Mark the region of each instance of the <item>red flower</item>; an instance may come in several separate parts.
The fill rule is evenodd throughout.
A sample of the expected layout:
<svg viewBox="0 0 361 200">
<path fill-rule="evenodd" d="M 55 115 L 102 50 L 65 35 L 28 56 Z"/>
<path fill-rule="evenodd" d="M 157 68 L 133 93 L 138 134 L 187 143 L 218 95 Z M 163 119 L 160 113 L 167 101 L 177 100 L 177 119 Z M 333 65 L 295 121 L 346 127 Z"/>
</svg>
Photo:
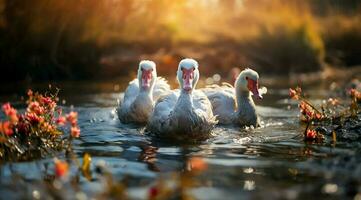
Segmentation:
<svg viewBox="0 0 361 200">
<path fill-rule="evenodd" d="M 41 99 L 42 103 L 48 105 L 46 104 L 50 104 L 54 101 L 49 97 L 42 97 Z"/>
<path fill-rule="evenodd" d="M 305 117 L 307 121 L 317 119 L 317 120 L 321 120 L 323 117 L 323 115 L 322 114 L 318 112 L 313 108 L 305 102 L 303 101 L 301 101 L 299 105 L 300 111 L 304 117 Z"/>
<path fill-rule="evenodd" d="M 44 110 L 45 111 L 43 107 L 41 106 L 40 106 L 39 102 L 35 101 L 33 102 L 31 102 L 28 107 L 27 111 L 29 112 L 33 112 L 37 114 L 37 115 L 41 115 L 44 114 Z"/>
<path fill-rule="evenodd" d="M 299 105 L 300 110 L 302 113 L 307 109 L 308 105 L 303 101 L 301 101 Z"/>
<path fill-rule="evenodd" d="M 157 195 L 158 197 L 159 192 L 158 188 L 154 186 L 155 187 L 151 187 L 149 190 L 149 194 L 147 195 L 149 195 L 149 199 L 156 199 Z"/>
<path fill-rule="evenodd" d="M 27 121 L 28 121 L 32 124 L 37 124 L 44 121 L 43 117 L 41 117 L 34 113 L 26 113 L 25 117 Z"/>
<path fill-rule="evenodd" d="M 66 118 L 62 116 L 60 116 L 56 119 L 56 123 L 61 126 L 65 125 L 66 121 Z"/>
<path fill-rule="evenodd" d="M 30 88 L 27 93 L 27 94 L 29 97 L 33 96 L 33 92 Z"/>
<path fill-rule="evenodd" d="M 77 120 L 78 114 L 77 112 L 73 112 L 73 111 L 69 113 L 66 118 L 67 118 L 67 121 L 71 123 L 72 126 L 75 126 L 77 124 Z"/>
<path fill-rule="evenodd" d="M 71 136 L 77 138 L 80 136 L 80 131 L 79 127 L 78 127 L 74 126 L 76 127 L 71 127 Z"/>
<path fill-rule="evenodd" d="M 7 116 L 11 108 L 11 106 L 9 102 L 4 104 L 3 103 L 2 109 Z"/>
<path fill-rule="evenodd" d="M 351 97 L 354 98 L 356 99 L 354 100 L 360 101 L 361 99 L 361 92 L 360 92 L 355 89 L 350 89 L 349 92 Z"/>
<path fill-rule="evenodd" d="M 14 133 L 12 127 L 11 123 L 8 121 L 4 121 L 6 122 L 0 122 L 0 132 L 8 136 L 10 136 Z"/>
<path fill-rule="evenodd" d="M 306 133 L 306 139 L 308 140 L 312 140 L 316 139 L 317 135 L 317 132 L 314 130 L 312 130 L 308 129 Z"/>
<path fill-rule="evenodd" d="M 10 103 L 7 103 L 3 105 L 2 108 L 5 114 L 6 115 L 7 115 L 11 122 L 15 124 L 16 123 L 18 122 L 17 110 L 12 107 L 11 107 Z"/>
<path fill-rule="evenodd" d="M 297 92 L 291 88 L 289 90 L 289 96 L 293 99 L 298 99 Z"/>
<path fill-rule="evenodd" d="M 49 97 L 41 97 L 41 100 L 42 104 L 43 104 L 51 109 L 51 110 L 55 108 L 56 106 L 56 102 L 51 99 L 53 98 Z"/>
<path fill-rule="evenodd" d="M 355 97 L 357 92 L 357 90 L 355 89 L 350 89 L 349 92 L 351 97 Z"/>
<path fill-rule="evenodd" d="M 60 161 L 62 160 L 55 159 L 55 173 L 56 177 L 60 177 L 59 178 L 66 176 L 68 173 L 69 168 L 67 163 L 64 161 Z"/>
<path fill-rule="evenodd" d="M 316 113 L 315 115 L 314 113 L 314 118 L 318 120 L 321 120 L 323 117 L 324 116 L 318 113 Z"/>
<path fill-rule="evenodd" d="M 304 111 L 307 117 L 308 116 L 311 120 L 313 116 L 313 111 L 311 111 L 308 109 L 304 110 Z"/>
<path fill-rule="evenodd" d="M 62 109 L 61 108 L 57 108 L 57 110 L 56 110 L 59 116 L 62 115 Z"/>
<path fill-rule="evenodd" d="M 302 90 L 300 87 L 296 87 L 295 89 L 290 88 L 289 91 L 289 96 L 293 99 L 298 100 L 300 97 Z"/>
</svg>

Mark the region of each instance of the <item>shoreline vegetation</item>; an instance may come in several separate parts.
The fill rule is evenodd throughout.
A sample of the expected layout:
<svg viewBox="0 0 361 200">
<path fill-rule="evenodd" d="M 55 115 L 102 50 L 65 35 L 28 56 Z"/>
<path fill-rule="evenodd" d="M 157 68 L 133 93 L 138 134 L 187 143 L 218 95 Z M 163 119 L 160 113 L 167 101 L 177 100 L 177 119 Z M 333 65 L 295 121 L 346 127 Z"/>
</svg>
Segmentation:
<svg viewBox="0 0 361 200">
<path fill-rule="evenodd" d="M 28 96 L 27 100 L 23 103 L 27 105 L 25 112 L 21 113 L 8 102 L 2 105 L 2 111 L 5 115 L 5 119 L 0 120 L 0 163 L 8 162 L 31 161 L 46 157 L 50 155 L 54 156 L 59 152 L 63 150 L 69 151 L 72 147 L 72 139 L 80 137 L 80 129 L 78 125 L 78 113 L 72 111 L 65 115 L 63 113 L 62 108 L 58 107 L 57 104 L 59 100 L 58 95 L 59 90 L 57 89 L 54 91 L 41 94 L 28 89 L 27 96 Z M 66 138 L 64 132 L 70 132 Z"/>
<path fill-rule="evenodd" d="M 331 68 L 338 70 L 361 68 L 361 27 L 359 23 L 361 6 L 360 2 L 353 0 L 342 1 L 338 0 L 296 1 L 275 0 L 271 1 L 232 0 L 207 3 L 191 0 L 180 0 L 168 2 L 162 0 L 142 1 L 85 1 L 77 3 L 66 1 L 35 0 L 26 2 L 19 0 L 0 0 L 0 62 L 2 73 L 10 76 L 2 76 L 1 82 L 12 82 L 16 81 L 35 82 L 53 80 L 105 80 L 131 75 L 140 59 L 153 59 L 157 64 L 158 73 L 164 75 L 173 75 L 179 60 L 184 57 L 193 57 L 202 64 L 201 73 L 207 76 L 218 73 L 225 77 L 233 67 L 250 67 L 264 74 L 290 76 L 311 73 L 324 72 Z"/>
</svg>

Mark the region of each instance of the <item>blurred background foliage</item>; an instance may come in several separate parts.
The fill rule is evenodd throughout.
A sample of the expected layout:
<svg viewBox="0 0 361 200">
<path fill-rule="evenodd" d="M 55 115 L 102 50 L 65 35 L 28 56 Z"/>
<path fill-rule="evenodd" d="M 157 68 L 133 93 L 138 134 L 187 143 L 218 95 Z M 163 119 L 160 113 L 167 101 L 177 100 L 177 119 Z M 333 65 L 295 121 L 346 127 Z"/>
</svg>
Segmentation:
<svg viewBox="0 0 361 200">
<path fill-rule="evenodd" d="M 251 67 L 264 73 L 289 75 L 293 73 L 321 71 L 330 66 L 348 68 L 361 66 L 361 1 L 355 0 L 227 0 L 81 0 L 74 1 L 63 0 L 0 0 L 0 52 L 1 82 L 29 80 L 38 81 L 47 80 L 110 79 L 134 73 L 140 59 L 153 59 L 158 63 L 158 73 L 174 75 L 178 61 L 184 57 L 192 57 L 198 59 L 204 73 L 209 75 L 215 73 L 226 74 L 234 67 Z"/>
</svg>

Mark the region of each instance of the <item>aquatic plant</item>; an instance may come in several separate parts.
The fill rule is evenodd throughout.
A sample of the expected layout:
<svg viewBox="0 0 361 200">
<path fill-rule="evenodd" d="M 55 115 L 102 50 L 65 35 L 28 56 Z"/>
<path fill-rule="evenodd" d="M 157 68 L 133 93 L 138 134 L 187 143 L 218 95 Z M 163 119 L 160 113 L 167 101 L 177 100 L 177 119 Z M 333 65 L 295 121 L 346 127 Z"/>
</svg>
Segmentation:
<svg viewBox="0 0 361 200">
<path fill-rule="evenodd" d="M 0 161 L 18 161 L 35 159 L 50 154 L 55 151 L 58 151 L 70 146 L 72 139 L 80 136 L 80 129 L 77 123 L 77 112 L 71 112 L 65 116 L 62 112 L 62 109 L 57 107 L 58 95 L 59 89 L 53 94 L 44 93 L 44 94 L 35 93 L 31 90 L 27 91 L 28 98 L 26 102 L 27 106 L 24 113 L 19 113 L 10 103 L 6 103 L 2 106 L 2 110 L 7 118 L 3 121 L 0 121 Z M 66 124 L 70 126 L 70 133 L 68 138 L 63 137 Z"/>
<path fill-rule="evenodd" d="M 301 114 L 300 117 L 301 122 L 308 123 L 304 132 L 304 140 L 318 143 L 323 142 L 325 138 L 324 136 L 325 134 L 332 135 L 332 141 L 336 142 L 337 138 L 343 138 L 347 139 L 347 135 L 344 134 L 345 130 L 349 131 L 355 129 L 354 124 L 360 123 L 360 118 L 358 115 L 360 114 L 359 105 L 361 102 L 361 92 L 357 91 L 356 89 L 352 89 L 348 91 L 351 101 L 350 103 L 344 102 L 343 103 L 339 100 L 335 98 L 330 98 L 326 101 L 325 99 L 319 109 L 308 100 L 307 100 L 300 87 L 296 87 L 295 89 L 289 88 L 289 95 L 292 99 L 300 101 L 298 105 Z"/>
<path fill-rule="evenodd" d="M 310 121 L 314 121 L 316 120 L 318 121 L 324 119 L 325 116 L 310 102 L 305 98 L 300 87 L 296 87 L 295 89 L 290 88 L 289 91 L 289 95 L 292 99 L 301 101 L 300 102 L 299 105 L 301 116 L 301 121 L 306 121 L 306 122 Z"/>
</svg>

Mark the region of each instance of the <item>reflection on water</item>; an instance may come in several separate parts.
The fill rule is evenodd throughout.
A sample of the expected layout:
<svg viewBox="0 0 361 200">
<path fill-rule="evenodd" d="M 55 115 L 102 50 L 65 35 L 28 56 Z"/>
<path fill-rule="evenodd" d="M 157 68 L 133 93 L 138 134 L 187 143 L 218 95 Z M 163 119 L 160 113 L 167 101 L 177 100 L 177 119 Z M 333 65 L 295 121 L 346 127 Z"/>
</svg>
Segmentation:
<svg viewBox="0 0 361 200">
<path fill-rule="evenodd" d="M 304 128 L 298 122 L 298 111 L 292 102 L 287 101 L 287 88 L 283 90 L 273 90 L 259 105 L 258 110 L 262 119 L 262 127 L 255 129 L 242 129 L 235 127 L 217 127 L 210 139 L 199 144 L 185 144 L 160 140 L 147 135 L 143 127 L 121 124 L 117 118 L 115 110 L 120 92 L 80 92 L 75 89 L 60 97 L 66 99 L 65 110 L 71 109 L 74 104 L 74 109 L 79 112 L 79 124 L 82 130 L 81 139 L 74 141 L 74 150 L 80 157 L 86 151 L 93 157 L 93 163 L 104 163 L 117 180 L 130 175 L 130 195 L 134 198 L 145 198 L 147 194 L 147 189 L 156 178 L 169 172 L 180 171 L 184 170 L 186 160 L 191 156 L 202 156 L 208 164 L 208 169 L 199 177 L 201 185 L 193 189 L 192 193 L 199 199 L 237 199 L 241 198 L 250 199 L 259 199 L 279 198 L 292 199 L 299 198 L 353 197 L 360 186 L 361 168 L 360 143 L 339 143 L 334 147 L 327 145 L 314 145 L 304 144 L 300 135 Z M 52 158 L 45 158 L 38 161 L 21 163 L 3 164 L 1 168 L 0 192 L 14 198 L 34 196 L 33 190 L 41 192 L 43 187 L 38 180 L 44 179 L 44 175 L 52 164 Z M 103 186 L 100 180 L 96 178 L 90 182 L 81 177 L 80 183 L 87 195 L 92 196 L 100 192 Z M 73 197 L 71 192 L 64 197 L 69 198 Z M 2 100 L 12 98 L 8 96 L 2 96 Z M 77 167 L 73 166 L 71 170 L 74 174 Z M 57 157 L 64 158 L 60 153 Z M 22 191 L 17 193 L 13 191 Z"/>
</svg>

